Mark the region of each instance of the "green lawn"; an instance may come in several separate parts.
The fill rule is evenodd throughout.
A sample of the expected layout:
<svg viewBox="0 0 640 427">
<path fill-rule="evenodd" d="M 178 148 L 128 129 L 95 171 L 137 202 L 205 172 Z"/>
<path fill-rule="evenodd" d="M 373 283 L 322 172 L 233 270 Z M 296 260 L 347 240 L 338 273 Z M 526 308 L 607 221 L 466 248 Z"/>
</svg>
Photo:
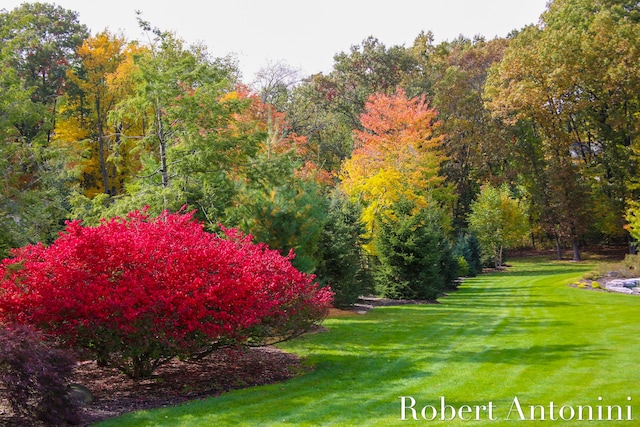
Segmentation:
<svg viewBox="0 0 640 427">
<path fill-rule="evenodd" d="M 577 419 L 580 405 L 586 419 L 588 406 L 593 409 L 593 418 L 598 418 L 598 405 L 603 409 L 602 418 L 608 418 L 607 406 L 612 406 L 614 419 L 618 415 L 617 404 L 626 420 L 630 408 L 634 419 L 640 419 L 640 341 L 637 336 L 640 319 L 640 297 L 581 290 L 566 285 L 594 267 L 590 264 L 520 261 L 507 273 L 486 275 L 465 281 L 458 291 L 440 300 L 441 304 L 377 308 L 365 315 L 328 319 L 324 324 L 331 332 L 309 335 L 281 347 L 306 357 L 316 370 L 285 383 L 239 390 L 225 395 L 172 408 L 136 413 L 100 424 L 100 426 L 313 426 L 318 425 L 357 426 L 428 425 L 440 426 L 581 425 L 600 426 L 635 425 L 635 421 L 521 421 L 515 402 L 516 398 L 525 417 L 530 419 L 530 405 L 543 405 L 546 417 L 560 418 L 561 406 L 565 418 Z M 439 411 L 435 421 L 422 420 L 421 408 L 431 404 Z M 401 396 L 408 406 L 414 398 L 417 421 L 410 409 L 405 410 L 406 420 L 401 420 Z M 441 421 L 441 398 L 457 411 L 452 421 L 451 408 L 445 408 L 446 421 Z M 425 415 L 431 419 L 433 409 L 427 408 Z M 542 417 L 539 407 L 535 413 L 536 420 Z"/>
</svg>

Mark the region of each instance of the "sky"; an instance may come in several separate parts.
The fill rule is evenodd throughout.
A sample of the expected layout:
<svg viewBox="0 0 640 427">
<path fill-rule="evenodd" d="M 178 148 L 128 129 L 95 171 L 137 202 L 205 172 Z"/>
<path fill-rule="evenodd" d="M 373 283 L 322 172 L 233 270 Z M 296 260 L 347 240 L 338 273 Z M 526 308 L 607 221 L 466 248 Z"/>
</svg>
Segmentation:
<svg viewBox="0 0 640 427">
<path fill-rule="evenodd" d="M 387 47 L 395 45 L 411 46 L 416 36 L 422 31 L 433 31 L 436 44 L 463 35 L 470 38 L 480 35 L 488 39 L 506 36 L 510 31 L 538 22 L 548 0 L 326 0 L 318 1 L 288 0 L 114 0 L 101 1 L 80 0 L 54 0 L 54 4 L 79 12 L 79 20 L 95 34 L 107 28 L 112 32 L 121 32 L 130 40 L 145 39 L 137 24 L 135 11 L 140 10 L 144 19 L 161 30 L 173 31 L 188 43 L 203 42 L 215 58 L 233 54 L 237 59 L 245 82 L 250 83 L 258 70 L 270 64 L 282 63 L 299 70 L 302 76 L 331 70 L 335 53 L 348 52 L 352 45 L 358 45 L 369 36 L 374 36 Z M 1 0 L 0 9 L 12 10 L 25 0 Z"/>
</svg>

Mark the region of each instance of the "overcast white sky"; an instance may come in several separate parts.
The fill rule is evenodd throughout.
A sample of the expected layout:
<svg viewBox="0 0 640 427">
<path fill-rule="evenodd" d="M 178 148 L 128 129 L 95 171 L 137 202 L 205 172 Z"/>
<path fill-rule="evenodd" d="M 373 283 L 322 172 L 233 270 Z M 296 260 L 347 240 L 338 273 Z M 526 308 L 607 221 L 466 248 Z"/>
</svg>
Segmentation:
<svg viewBox="0 0 640 427">
<path fill-rule="evenodd" d="M 256 71 L 267 64 L 282 61 L 292 67 L 301 69 L 303 75 L 331 70 L 334 54 L 349 50 L 350 46 L 360 44 L 367 36 L 374 36 L 387 46 L 398 45 L 410 46 L 421 30 L 433 32 L 437 42 L 451 40 L 461 34 L 468 37 L 483 35 L 488 39 L 506 36 L 510 31 L 537 22 L 548 0 L 325 0 L 312 2 L 299 0 L 113 0 L 102 1 L 82 0 L 56 0 L 55 4 L 78 12 L 81 23 L 87 25 L 93 34 L 108 28 L 113 32 L 122 31 L 128 39 L 140 39 L 142 34 L 136 23 L 135 10 L 142 10 L 144 19 L 162 30 L 171 30 L 188 42 L 205 42 L 214 56 L 224 56 L 230 53 L 236 53 L 246 83 L 251 82 Z M 0 7 L 10 11 L 25 0 L 1 0 Z"/>
</svg>

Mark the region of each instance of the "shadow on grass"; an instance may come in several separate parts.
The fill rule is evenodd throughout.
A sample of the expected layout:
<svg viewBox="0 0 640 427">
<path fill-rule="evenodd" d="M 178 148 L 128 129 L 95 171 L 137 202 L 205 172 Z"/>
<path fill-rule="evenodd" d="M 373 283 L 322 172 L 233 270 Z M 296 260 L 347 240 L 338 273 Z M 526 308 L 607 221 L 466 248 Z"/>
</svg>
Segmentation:
<svg viewBox="0 0 640 427">
<path fill-rule="evenodd" d="M 467 285 L 456 293 L 439 299 L 444 308 L 449 308 L 464 309 L 467 307 L 473 310 L 476 310 L 488 307 L 503 307 L 540 308 L 567 307 L 580 305 L 573 301 L 567 298 L 549 299 L 550 294 L 545 290 L 545 286 L 528 285 L 522 288 L 494 286 L 490 284 L 482 284 L 478 285 L 474 283 L 473 285 Z"/>
<path fill-rule="evenodd" d="M 378 307 L 371 312 L 372 318 L 384 318 L 372 329 L 358 325 L 357 320 L 351 320 L 348 324 L 340 323 L 328 329 L 340 337 L 340 341 L 344 343 L 339 351 L 343 353 L 365 354 L 369 352 L 384 354 L 395 354 L 395 358 L 415 354 L 415 350 L 448 352 L 450 343 L 457 342 L 485 342 L 489 345 L 496 342 L 530 336 L 532 331 L 541 336 L 553 337 L 557 331 L 574 326 L 574 322 L 567 319 L 505 315 L 493 314 L 490 309 L 484 312 L 453 306 L 418 305 L 414 306 Z M 339 350 L 331 345 L 332 336 L 328 335 L 325 339 L 315 340 L 306 347 L 313 353 L 320 354 L 327 350 L 334 351 Z"/>
<path fill-rule="evenodd" d="M 537 299 L 534 301 L 528 301 L 524 302 L 520 301 L 515 301 L 510 294 L 492 294 L 490 295 L 485 295 L 479 294 L 472 297 L 474 298 L 473 307 L 477 308 L 488 307 L 509 307 L 532 308 L 544 308 L 565 307 L 576 306 L 579 304 L 569 301 L 562 301 L 546 299 Z M 449 306 L 460 308 L 471 305 L 467 302 L 461 303 L 453 302 Z M 537 295 L 529 295 L 532 296 L 537 297 Z"/>
<path fill-rule="evenodd" d="M 550 260 L 516 259 L 513 266 L 509 266 L 500 271 L 494 271 L 484 274 L 478 277 L 498 277 L 509 276 L 514 277 L 529 276 L 533 277 L 540 276 L 565 274 L 566 273 L 578 273 L 582 271 L 588 271 L 593 268 L 595 264 L 591 261 L 584 261 L 576 262 L 564 260 Z"/>
<path fill-rule="evenodd" d="M 534 365 L 547 364 L 563 360 L 574 360 L 576 357 L 584 360 L 596 360 L 604 357 L 607 353 L 603 350 L 598 350 L 586 345 L 557 344 L 555 345 L 536 345 L 529 347 L 499 348 L 491 348 L 481 351 L 450 351 L 446 358 L 435 357 L 431 360 L 435 362 L 447 362 L 460 361 L 476 363 L 497 363 L 515 365 Z"/>
</svg>

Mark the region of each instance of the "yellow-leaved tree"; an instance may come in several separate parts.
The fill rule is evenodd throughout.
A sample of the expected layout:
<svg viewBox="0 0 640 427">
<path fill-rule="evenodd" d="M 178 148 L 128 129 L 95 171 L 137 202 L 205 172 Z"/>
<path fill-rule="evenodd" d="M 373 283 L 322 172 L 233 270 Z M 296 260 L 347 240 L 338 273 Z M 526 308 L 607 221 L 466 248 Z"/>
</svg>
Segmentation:
<svg viewBox="0 0 640 427">
<path fill-rule="evenodd" d="M 134 43 L 127 43 L 124 37 L 105 31 L 87 38 L 77 50 L 79 65 L 68 71 L 68 78 L 72 87 L 61 108 L 61 117 L 56 124 L 56 142 L 59 146 L 68 148 L 69 162 L 79 173 L 82 188 L 85 195 L 92 197 L 100 193 L 105 193 L 113 196 L 119 193 L 127 176 L 132 174 L 137 169 L 131 159 L 132 141 L 128 141 L 124 135 L 131 132 L 131 127 L 140 128 L 139 118 L 128 118 L 124 120 L 110 120 L 115 105 L 134 91 L 134 82 L 132 76 L 135 71 L 134 56 L 141 53 L 143 49 Z"/>
<path fill-rule="evenodd" d="M 424 209 L 431 203 L 443 202 L 452 197 L 452 192 L 444 184 L 444 178 L 439 175 L 440 165 L 445 158 L 441 148 L 443 137 L 434 135 L 434 129 L 438 126 L 437 111 L 430 107 L 424 96 L 409 99 L 403 89 L 398 89 L 394 95 L 376 94 L 370 96 L 361 117 L 362 131 L 357 130 L 353 131 L 354 145 L 352 156 L 343 162 L 340 174 L 342 189 L 351 199 L 363 205 L 362 216 L 367 232 L 367 237 L 374 237 L 376 219 L 383 215 L 388 214 L 393 204 L 401 200 L 411 201 L 417 209 Z"/>
</svg>

